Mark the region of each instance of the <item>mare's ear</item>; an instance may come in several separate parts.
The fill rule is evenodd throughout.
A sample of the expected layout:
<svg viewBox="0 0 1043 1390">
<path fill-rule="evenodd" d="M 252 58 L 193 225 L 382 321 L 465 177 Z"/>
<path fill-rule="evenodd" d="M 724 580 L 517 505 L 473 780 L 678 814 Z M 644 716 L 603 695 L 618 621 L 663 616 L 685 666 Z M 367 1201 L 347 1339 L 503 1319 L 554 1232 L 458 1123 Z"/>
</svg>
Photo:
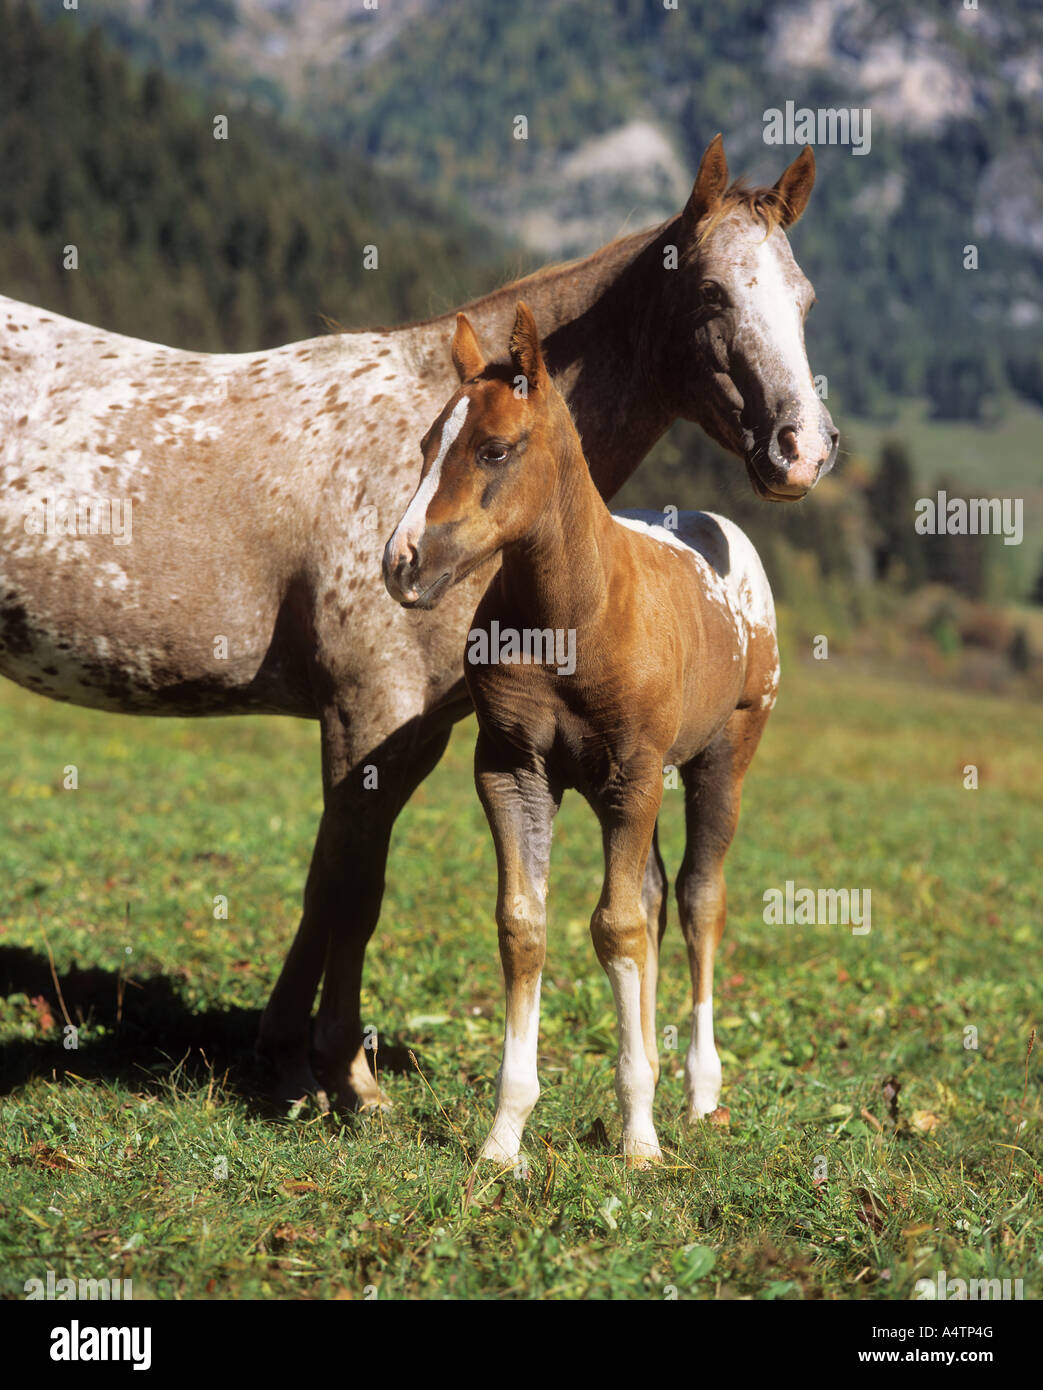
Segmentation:
<svg viewBox="0 0 1043 1390">
<path fill-rule="evenodd" d="M 515 322 L 511 333 L 509 349 L 511 362 L 515 371 L 526 378 L 529 392 L 541 390 L 547 384 L 548 376 L 541 349 L 538 330 L 532 312 L 522 300 L 517 303 Z"/>
<path fill-rule="evenodd" d="M 782 204 L 782 227 L 789 227 L 799 219 L 807 204 L 814 184 L 816 168 L 813 150 L 810 145 L 805 145 L 801 152 L 780 177 L 773 189 Z"/>
<path fill-rule="evenodd" d="M 461 382 L 467 381 L 481 374 L 485 367 L 485 359 L 470 321 L 464 313 L 458 313 L 451 351 L 453 362 Z"/>
<path fill-rule="evenodd" d="M 715 209 L 728 186 L 729 173 L 723 146 L 722 134 L 718 133 L 709 144 L 703 155 L 691 195 L 682 215 L 682 228 L 686 237 L 691 237 L 702 218 Z"/>
</svg>

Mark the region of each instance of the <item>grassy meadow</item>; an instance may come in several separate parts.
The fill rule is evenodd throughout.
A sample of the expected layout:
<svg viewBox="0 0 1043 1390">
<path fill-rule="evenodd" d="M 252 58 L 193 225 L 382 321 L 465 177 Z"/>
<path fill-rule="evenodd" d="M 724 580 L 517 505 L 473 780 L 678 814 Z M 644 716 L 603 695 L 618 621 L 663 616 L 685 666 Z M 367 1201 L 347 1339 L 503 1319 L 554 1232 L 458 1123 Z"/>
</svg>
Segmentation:
<svg viewBox="0 0 1043 1390">
<path fill-rule="evenodd" d="M 594 958 L 586 926 L 600 886 L 600 845 L 593 816 L 578 798 L 567 799 L 556 832 L 540 1057 L 543 1094 L 526 1132 L 527 1177 L 471 1166 L 491 1117 L 502 1013 L 491 842 L 470 781 L 473 721 L 458 728 L 446 758 L 401 818 L 393 846 L 383 921 L 369 952 L 364 1018 L 378 1033 L 377 1068 L 395 1109 L 372 1117 L 277 1112 L 266 1099 L 267 1074 L 251 1055 L 257 1019 L 292 935 L 320 803 L 317 727 L 287 720 L 164 721 L 110 717 L 45 702 L 6 683 L 0 689 L 4 824 L 0 844 L 0 1294 L 19 1299 L 28 1277 L 132 1278 L 135 1298 L 603 1298 L 910 1299 L 918 1278 L 1021 1278 L 1026 1299 L 1043 1291 L 1043 1194 L 1038 1043 L 1026 1069 L 1026 1044 L 1039 1016 L 1042 808 L 1038 706 L 901 684 L 790 654 L 777 709 L 747 782 L 743 821 L 729 860 L 730 920 L 718 962 L 716 1009 L 730 1127 L 684 1126 L 682 1069 L 690 998 L 685 956 L 673 903 L 663 954 L 658 1016 L 663 1064 L 656 1119 L 668 1162 L 650 1174 L 623 1170 L 613 1085 L 614 1018 L 609 987 Z M 763 892 L 786 884 L 870 890 L 872 929 L 764 924 Z M 665 792 L 662 847 L 672 878 L 682 847 L 681 792 Z M 77 1049 L 64 1048 L 65 1010 L 78 1031 Z M 228 897 L 228 920 L 214 919 L 214 896 Z M 979 768 L 979 788 L 964 788 L 965 765 Z M 63 789 L 67 766 L 76 765 L 78 789 Z"/>
<path fill-rule="evenodd" d="M 997 545 L 993 559 L 1011 574 L 1011 589 L 1018 594 L 1028 593 L 1043 563 L 1037 539 L 1043 531 L 1043 477 L 1039 465 L 1039 443 L 1043 426 L 1043 410 L 1016 396 L 1005 405 L 1000 419 L 986 423 L 931 419 L 926 401 L 911 398 L 898 404 L 894 419 L 884 422 L 845 418 L 845 447 L 853 446 L 865 458 L 878 458 L 887 439 L 899 440 L 908 451 L 923 496 L 932 497 L 941 478 L 969 497 L 1017 497 L 1023 502 L 1025 543 L 1014 546 Z"/>
</svg>

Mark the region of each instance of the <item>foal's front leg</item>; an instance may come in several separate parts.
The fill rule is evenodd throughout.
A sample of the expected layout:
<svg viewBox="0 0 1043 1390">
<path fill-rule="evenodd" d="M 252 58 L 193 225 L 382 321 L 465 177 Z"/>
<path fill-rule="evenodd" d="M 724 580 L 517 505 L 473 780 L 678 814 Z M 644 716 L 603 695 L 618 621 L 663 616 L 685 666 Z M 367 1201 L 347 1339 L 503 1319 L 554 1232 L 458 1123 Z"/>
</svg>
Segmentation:
<svg viewBox="0 0 1043 1390">
<path fill-rule="evenodd" d="M 480 735 L 475 754 L 476 786 L 494 838 L 498 863 L 497 926 L 506 993 L 506 1016 L 503 1055 L 498 1079 L 494 1123 L 479 1156 L 502 1165 L 513 1164 L 518 1157 L 523 1128 L 539 1095 L 537 1064 L 540 992 L 546 945 L 546 892 L 553 818 L 560 804 L 561 792 L 552 788 L 543 773 L 504 766 L 490 743 Z"/>
<path fill-rule="evenodd" d="M 591 934 L 598 957 L 609 978 L 616 1003 L 618 1031 L 616 1090 L 623 1120 L 623 1150 L 627 1167 L 644 1167 L 663 1159 L 653 1121 L 653 1102 L 657 1076 L 654 993 L 650 993 L 648 975 L 657 968 L 655 958 L 650 958 L 649 923 L 642 890 L 646 867 L 662 795 L 662 780 L 657 764 L 653 775 L 634 780 L 620 798 L 617 791 L 610 807 L 594 805 L 602 826 L 606 871 L 601 897 L 591 921 Z"/>
</svg>

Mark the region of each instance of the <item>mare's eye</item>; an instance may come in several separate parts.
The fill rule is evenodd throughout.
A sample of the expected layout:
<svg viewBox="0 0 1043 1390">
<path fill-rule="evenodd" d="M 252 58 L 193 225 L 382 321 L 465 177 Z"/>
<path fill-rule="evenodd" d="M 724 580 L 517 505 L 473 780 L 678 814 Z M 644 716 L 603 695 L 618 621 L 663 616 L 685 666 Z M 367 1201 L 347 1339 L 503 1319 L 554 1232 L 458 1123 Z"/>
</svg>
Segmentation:
<svg viewBox="0 0 1043 1390">
<path fill-rule="evenodd" d="M 724 297 L 721 286 L 715 282 L 705 280 L 700 286 L 700 294 L 704 304 L 715 307 L 723 305 Z"/>
<path fill-rule="evenodd" d="M 501 441 L 488 441 L 478 449 L 478 457 L 480 462 L 488 464 L 503 464 L 507 459 L 510 451 L 509 446 Z"/>
</svg>

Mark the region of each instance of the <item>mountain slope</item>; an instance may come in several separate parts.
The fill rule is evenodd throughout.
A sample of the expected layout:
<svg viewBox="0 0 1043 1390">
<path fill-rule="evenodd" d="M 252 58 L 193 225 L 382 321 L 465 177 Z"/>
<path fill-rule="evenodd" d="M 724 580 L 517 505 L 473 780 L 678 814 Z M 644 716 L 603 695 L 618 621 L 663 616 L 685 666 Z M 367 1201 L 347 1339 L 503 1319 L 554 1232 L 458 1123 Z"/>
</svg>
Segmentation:
<svg viewBox="0 0 1043 1390">
<path fill-rule="evenodd" d="M 653 222 L 677 208 L 708 138 L 721 128 L 733 167 L 773 180 L 797 150 L 764 144 L 764 111 L 777 106 L 870 108 L 872 147 L 862 158 L 839 146 L 818 147 L 820 178 L 810 215 L 794 234 L 796 249 L 820 292 L 808 339 L 838 408 L 864 415 L 888 414 L 895 397 L 926 395 L 939 417 L 981 420 L 1000 407 L 996 395 L 1009 388 L 1043 402 L 1043 325 L 1037 300 L 1043 257 L 1043 122 L 1040 110 L 1043 18 L 1033 0 L 969 11 L 941 0 L 789 0 L 728 0 L 670 10 L 643 0 L 547 0 L 539 6 L 506 7 L 498 0 L 406 0 L 369 10 L 321 0 L 96 0 L 92 7 L 118 42 L 215 92 L 258 96 L 347 149 L 419 185 L 463 200 L 500 233 L 520 238 L 543 257 L 585 252 L 627 226 Z M 978 246 L 978 270 L 964 269 L 964 247 Z M 518 115 L 527 117 L 526 139 L 516 139 Z"/>
<path fill-rule="evenodd" d="M 72 24 L 43 24 L 32 10 L 0 1 L 0 290 L 114 330 L 197 349 L 254 349 L 320 333 L 324 314 L 349 327 L 427 316 L 488 287 L 502 265 L 505 245 L 427 192 L 375 172 L 363 158 L 295 133 L 270 117 L 185 93 L 154 69 L 142 75 L 97 32 Z M 227 115 L 227 139 L 215 139 L 215 116 Z M 364 268 L 365 247 L 377 247 L 378 269 Z M 67 247 L 75 247 L 79 268 L 66 268 Z"/>
</svg>

